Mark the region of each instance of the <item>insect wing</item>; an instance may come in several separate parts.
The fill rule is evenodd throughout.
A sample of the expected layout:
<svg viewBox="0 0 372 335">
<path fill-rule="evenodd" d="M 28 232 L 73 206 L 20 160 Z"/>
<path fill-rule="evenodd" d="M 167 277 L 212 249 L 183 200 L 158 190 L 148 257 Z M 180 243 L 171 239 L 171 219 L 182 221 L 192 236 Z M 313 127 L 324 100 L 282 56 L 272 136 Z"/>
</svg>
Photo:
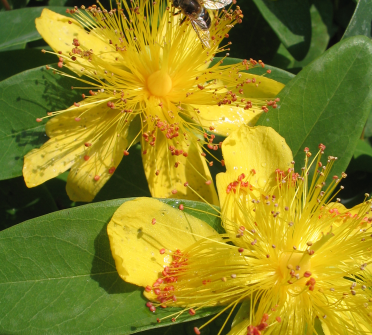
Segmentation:
<svg viewBox="0 0 372 335">
<path fill-rule="evenodd" d="M 209 40 L 210 42 L 210 36 L 208 28 L 205 22 L 202 17 L 198 17 L 200 18 L 190 20 L 193 28 L 198 36 L 200 40 L 205 47 L 209 49 L 210 47 Z"/>
<path fill-rule="evenodd" d="M 202 3 L 204 7 L 208 9 L 217 10 L 222 8 L 232 3 L 232 0 L 201 0 Z"/>
</svg>

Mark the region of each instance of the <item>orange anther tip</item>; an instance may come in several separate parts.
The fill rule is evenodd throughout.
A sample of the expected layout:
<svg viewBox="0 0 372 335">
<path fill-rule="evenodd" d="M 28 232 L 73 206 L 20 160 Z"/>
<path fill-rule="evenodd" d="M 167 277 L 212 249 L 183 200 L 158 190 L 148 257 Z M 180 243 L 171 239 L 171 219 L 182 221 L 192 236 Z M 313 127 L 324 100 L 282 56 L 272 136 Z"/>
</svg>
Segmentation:
<svg viewBox="0 0 372 335">
<path fill-rule="evenodd" d="M 282 321 L 280 316 L 277 316 L 276 319 L 276 321 L 280 323 Z"/>
<path fill-rule="evenodd" d="M 184 205 L 182 204 L 180 204 L 179 207 L 180 210 L 184 210 Z"/>
<path fill-rule="evenodd" d="M 206 185 L 210 185 L 212 182 L 213 181 L 209 180 L 205 182 Z"/>
<path fill-rule="evenodd" d="M 152 220 L 152 224 L 154 225 L 156 223 L 156 219 L 154 217 Z"/>
<path fill-rule="evenodd" d="M 163 248 L 159 250 L 160 254 L 164 254 L 165 253 L 165 249 Z"/>
<path fill-rule="evenodd" d="M 173 194 L 177 194 L 178 191 L 175 189 L 170 192 Z"/>
<path fill-rule="evenodd" d="M 95 181 L 98 181 L 100 178 L 99 174 L 98 176 L 97 174 L 94 178 Z"/>
<path fill-rule="evenodd" d="M 108 170 L 109 174 L 113 174 L 115 172 L 116 168 L 114 167 L 112 167 Z"/>
<path fill-rule="evenodd" d="M 200 330 L 196 327 L 194 327 L 194 331 L 196 335 L 200 335 L 201 334 Z"/>
<path fill-rule="evenodd" d="M 36 121 L 37 122 L 41 122 L 43 120 L 41 118 L 37 118 Z"/>
<path fill-rule="evenodd" d="M 85 161 L 88 161 L 90 157 L 91 156 L 85 155 L 84 158 Z"/>
</svg>

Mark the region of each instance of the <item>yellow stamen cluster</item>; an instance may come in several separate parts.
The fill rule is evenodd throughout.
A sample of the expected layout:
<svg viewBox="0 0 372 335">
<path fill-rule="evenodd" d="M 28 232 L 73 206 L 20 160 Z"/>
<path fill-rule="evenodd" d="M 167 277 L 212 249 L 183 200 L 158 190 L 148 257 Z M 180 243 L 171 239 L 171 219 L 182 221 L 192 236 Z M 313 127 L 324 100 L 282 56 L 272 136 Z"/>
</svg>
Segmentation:
<svg viewBox="0 0 372 335">
<path fill-rule="evenodd" d="M 325 166 L 322 162 L 325 146 L 320 144 L 318 153 L 310 163 L 311 152 L 305 148 L 306 160 L 301 174 L 295 173 L 293 166 L 286 171 L 279 170 L 273 171 L 277 185 L 271 189 L 254 187 L 250 181 L 257 178 L 256 171 L 252 170 L 249 176 L 242 174 L 228 185 L 226 192 L 234 201 L 232 219 L 222 218 L 227 234 L 202 239 L 184 250 L 172 251 L 173 262 L 166 267 L 158 280 L 146 287 L 146 297 L 158 303 L 151 306 L 187 306 L 182 312 L 175 314 L 174 319 L 187 310 L 192 315 L 200 308 L 207 306 L 224 305 L 235 308 L 238 303 L 251 304 L 243 326 L 249 335 L 270 334 L 318 334 L 314 323 L 319 317 L 324 329 L 330 329 L 332 334 L 363 334 L 372 332 L 371 276 L 366 267 L 371 263 L 372 243 L 372 227 L 371 200 L 367 200 L 351 212 L 341 205 L 339 199 L 333 202 L 335 189 L 345 175 L 328 178 L 336 157 L 328 156 Z M 313 176 L 309 179 L 309 172 L 314 169 Z"/>
<path fill-rule="evenodd" d="M 83 96 L 84 100 L 66 110 L 48 113 L 48 117 L 68 113 L 75 122 L 85 123 L 100 108 L 100 123 L 93 137 L 86 141 L 82 160 L 88 160 L 104 137 L 110 150 L 116 150 L 122 137 L 129 138 L 123 152 L 126 156 L 130 147 L 141 139 L 145 170 L 147 165 L 152 172 L 147 176 L 151 190 L 151 179 L 162 174 L 166 180 L 161 182 L 169 194 L 152 194 L 156 196 L 172 196 L 180 190 L 180 186 L 187 182 L 174 168 L 186 164 L 183 160 L 190 155 L 190 148 L 211 166 L 214 159 L 219 161 L 212 153 L 220 147 L 214 141 L 215 136 L 206 133 L 215 129 L 211 126 L 205 126 L 199 116 L 200 111 L 197 105 L 241 107 L 240 114 L 256 113 L 269 110 L 264 99 L 246 99 L 244 92 L 247 87 L 254 88 L 260 84 L 260 76 L 246 79 L 240 72 L 256 66 L 265 66 L 262 62 L 251 60 L 232 65 L 223 65 L 223 60 L 208 68 L 215 55 L 228 50 L 229 42 L 224 46 L 219 46 L 233 26 L 241 21 L 242 13 L 239 8 L 214 11 L 210 32 L 211 38 L 209 50 L 203 47 L 188 20 L 180 24 L 171 1 L 159 1 L 137 0 L 132 2 L 122 1 L 116 3 L 117 7 L 106 11 L 100 4 L 85 8 L 68 10 L 75 20 L 66 22 L 66 26 L 79 23 L 86 33 L 102 42 L 106 46 L 85 44 L 84 38 L 74 38 L 68 50 L 57 50 L 60 68 L 66 67 L 80 75 L 77 79 L 85 85 L 73 88 L 87 90 Z M 209 185 L 210 179 L 193 160 L 188 160 L 192 172 Z M 89 172 L 88 179 L 98 181 L 104 175 Z M 105 174 L 110 175 L 115 171 L 117 158 L 115 164 L 108 166 Z M 67 76 L 71 76 L 55 68 L 54 72 Z M 270 101 L 268 105 L 276 108 L 276 102 Z M 212 160 L 205 158 L 207 152 L 211 153 Z M 216 203 L 215 196 L 206 200 Z M 105 123 L 104 110 L 108 115 Z M 128 131 L 129 125 L 134 131 Z"/>
</svg>

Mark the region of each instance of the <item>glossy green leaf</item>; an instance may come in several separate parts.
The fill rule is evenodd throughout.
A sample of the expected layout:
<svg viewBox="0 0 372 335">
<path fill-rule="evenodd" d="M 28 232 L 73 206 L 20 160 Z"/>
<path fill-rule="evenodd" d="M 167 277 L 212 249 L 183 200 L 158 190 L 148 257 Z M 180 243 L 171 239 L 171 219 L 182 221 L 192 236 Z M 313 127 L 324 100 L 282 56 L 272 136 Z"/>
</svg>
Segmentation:
<svg viewBox="0 0 372 335">
<path fill-rule="evenodd" d="M 367 142 L 362 140 L 357 141 L 357 145 L 354 152 L 354 158 L 357 158 L 363 155 L 369 156 L 372 157 L 372 149 L 371 145 Z"/>
<path fill-rule="evenodd" d="M 289 0 L 283 1 L 261 0 L 253 0 L 266 20 L 270 25 L 284 45 L 295 59 L 302 60 L 306 55 L 310 47 L 311 35 L 311 26 L 310 7 L 307 0 Z"/>
<path fill-rule="evenodd" d="M 372 64 L 371 60 L 372 48 L 372 42 L 366 37 L 359 36 L 347 39 L 330 48 L 325 54 L 304 68 L 278 95 L 281 100 L 279 109 L 271 111 L 260 118 L 258 124 L 272 127 L 282 135 L 292 150 L 297 169 L 303 165 L 304 154 L 303 149 L 308 146 L 312 152 L 317 152 L 319 142 L 327 146 L 326 154 L 339 157 L 333 168 L 332 175 L 337 175 L 345 170 L 353 154 L 367 118 L 372 104 Z"/>
<path fill-rule="evenodd" d="M 372 0 L 359 0 L 356 7 L 355 11 L 344 34 L 343 38 L 359 35 L 363 35 L 367 36 L 371 38 L 372 36 Z"/>
<path fill-rule="evenodd" d="M 56 211 L 58 209 L 48 189 L 43 185 L 30 189 L 27 188 L 22 177 L 0 181 L 0 231 L 11 226 L 30 219 Z"/>
<path fill-rule="evenodd" d="M 26 70 L 44 65 L 56 62 L 56 56 L 49 54 L 44 54 L 39 50 L 27 49 L 20 50 L 4 51 L 0 52 L 0 81 L 5 79 L 11 76 Z M 15 65 L 15 58 L 17 61 Z"/>
<path fill-rule="evenodd" d="M 265 65 L 265 67 L 258 66 L 254 68 L 244 72 L 252 73 L 253 74 L 264 75 L 268 78 L 275 80 L 284 84 L 287 84 L 290 80 L 294 78 L 294 75 L 291 73 L 273 66 L 267 65 Z M 223 60 L 223 65 L 229 65 L 238 63 L 242 62 L 242 59 L 228 57 Z M 210 66 L 212 66 L 218 62 L 223 58 L 221 57 L 215 57 Z M 267 73 L 267 70 L 271 70 L 270 74 Z"/>
<path fill-rule="evenodd" d="M 37 31 L 35 25 L 35 19 L 40 16 L 44 7 L 33 7 L 29 8 L 25 8 L 4 12 L 0 12 L 0 50 L 6 48 L 31 41 L 41 39 L 40 35 Z M 62 7 L 48 7 L 49 9 L 61 14 L 66 14 L 66 8 Z"/>
<path fill-rule="evenodd" d="M 53 213 L 20 224 L 0 232 L 0 257 L 2 261 L 0 275 L 0 333 L 5 334 L 25 333 L 32 334 L 126 334 L 160 326 L 171 324 L 171 320 L 165 320 L 159 325 L 156 321 L 157 317 L 161 318 L 180 309 L 158 309 L 155 315 L 145 307 L 145 300 L 142 294 L 142 288 L 124 282 L 118 275 L 112 258 L 106 231 L 106 226 L 116 209 L 124 202 L 131 199 L 121 199 L 82 206 Z M 219 219 L 206 213 L 215 213 L 207 204 L 181 200 L 185 205 L 202 211 L 187 210 L 191 214 L 201 219 L 221 231 Z M 209 308 L 201 311 L 192 318 L 187 312 L 177 320 L 184 321 L 210 315 L 221 308 Z M 180 201 L 169 199 L 163 201 L 177 208 Z"/>
<path fill-rule="evenodd" d="M 44 123 L 41 124 L 36 122 L 36 118 L 45 116 L 47 112 L 56 111 L 67 108 L 75 101 L 82 100 L 77 91 L 72 91 L 71 88 L 76 81 L 59 75 L 54 75 L 52 71 L 48 71 L 43 67 L 38 67 L 18 74 L 0 82 L 0 146 L 2 149 L 0 155 L 0 180 L 16 177 L 22 175 L 23 156 L 33 148 L 41 146 L 47 139 L 44 129 Z"/>
</svg>

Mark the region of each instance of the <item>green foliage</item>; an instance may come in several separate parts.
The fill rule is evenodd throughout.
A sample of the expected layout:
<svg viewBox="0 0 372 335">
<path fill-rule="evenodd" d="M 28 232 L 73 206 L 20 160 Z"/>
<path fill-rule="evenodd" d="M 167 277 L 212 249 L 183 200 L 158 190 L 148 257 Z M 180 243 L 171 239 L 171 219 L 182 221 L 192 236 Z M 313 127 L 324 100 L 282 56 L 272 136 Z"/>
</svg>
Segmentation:
<svg viewBox="0 0 372 335">
<path fill-rule="evenodd" d="M 78 334 L 82 332 L 92 334 L 127 334 L 158 326 L 156 320 L 172 313 L 180 309 L 158 309 L 155 317 L 145 306 L 146 301 L 142 294 L 143 289 L 125 282 L 118 276 L 110 250 L 106 227 L 116 209 L 124 202 L 131 199 L 123 199 L 91 204 L 46 215 L 15 226 L 0 233 L 0 253 L 2 261 L 0 276 L 1 315 L 0 333 L 5 334 L 27 333 L 50 334 Z M 208 205 L 198 202 L 182 201 L 185 206 L 205 211 L 201 212 L 184 209 L 189 213 L 205 221 L 217 230 L 221 231 L 219 219 L 205 213 L 215 213 Z M 196 314 L 196 318 L 216 313 L 220 308 L 208 308 Z M 176 208 L 180 200 L 162 200 Z M 186 321 L 194 318 L 185 313 L 177 320 Z M 171 324 L 171 319 L 163 321 L 160 326 Z"/>
<path fill-rule="evenodd" d="M 316 152 L 319 143 L 326 144 L 328 154 L 339 158 L 334 166 L 332 174 L 340 175 L 346 168 L 353 154 L 371 108 L 372 100 L 371 82 L 372 78 L 372 64 L 370 60 L 372 52 L 372 43 L 368 38 L 359 36 L 347 39 L 334 46 L 323 55 L 306 67 L 282 90 L 278 96 L 281 100 L 279 110 L 262 116 L 259 120 L 259 124 L 272 127 L 282 135 L 292 150 L 297 169 L 302 168 L 304 156 L 303 148 L 309 147 L 312 152 Z"/>
</svg>

